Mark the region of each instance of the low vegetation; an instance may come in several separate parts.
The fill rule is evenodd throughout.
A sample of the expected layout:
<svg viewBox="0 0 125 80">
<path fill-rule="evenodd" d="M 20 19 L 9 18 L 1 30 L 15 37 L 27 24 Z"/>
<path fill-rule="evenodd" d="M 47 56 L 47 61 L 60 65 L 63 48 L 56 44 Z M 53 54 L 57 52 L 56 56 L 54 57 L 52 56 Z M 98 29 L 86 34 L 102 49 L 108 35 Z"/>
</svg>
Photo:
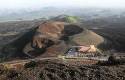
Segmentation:
<svg viewBox="0 0 125 80">
<path fill-rule="evenodd" d="M 0 78 L 3 80 L 92 80 L 90 79 L 95 80 L 124 80 L 125 78 L 125 66 L 121 65 L 117 66 L 113 65 L 114 66 L 106 66 L 90 65 L 92 66 L 88 65 L 71 65 L 60 62 L 62 61 L 53 60 L 53 61 L 48 60 L 46 61 L 42 61 L 38 63 L 37 62 L 38 66 L 34 67 L 35 68 L 30 67 L 20 70 L 15 70 L 11 69 L 7 70 L 8 69 L 1 71 Z"/>
<path fill-rule="evenodd" d="M 25 64 L 24 67 L 25 68 L 33 68 L 37 66 L 37 62 L 33 61 L 29 61 L 31 62 Z"/>
<path fill-rule="evenodd" d="M 77 23 L 79 20 L 80 19 L 76 16 L 64 15 L 59 15 L 59 16 L 52 18 L 52 20 L 61 21 L 69 23 Z"/>
<path fill-rule="evenodd" d="M 78 19 L 78 17 L 74 16 L 66 16 L 64 19 L 64 21 L 71 23 L 76 23 Z"/>
<path fill-rule="evenodd" d="M 112 55 L 110 57 L 109 55 L 108 61 L 100 61 L 96 64 L 98 65 L 105 66 L 109 66 L 120 65 L 124 65 L 125 64 L 125 60 L 123 59 L 116 59 L 116 56 Z"/>
</svg>

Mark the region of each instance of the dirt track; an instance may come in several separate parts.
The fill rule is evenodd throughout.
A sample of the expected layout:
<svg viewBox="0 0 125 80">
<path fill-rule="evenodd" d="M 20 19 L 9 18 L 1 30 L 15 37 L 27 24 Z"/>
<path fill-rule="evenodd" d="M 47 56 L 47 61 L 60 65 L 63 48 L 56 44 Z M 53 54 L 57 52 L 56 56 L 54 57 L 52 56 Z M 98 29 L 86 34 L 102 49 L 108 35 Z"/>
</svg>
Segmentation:
<svg viewBox="0 0 125 80">
<path fill-rule="evenodd" d="M 51 60 L 56 59 L 60 59 L 56 57 L 49 57 L 47 58 L 37 58 L 33 59 L 21 60 L 17 60 L 11 61 L 0 63 L 1 64 L 14 64 L 23 63 L 23 64 L 27 63 L 31 61 L 36 61 L 41 60 L 39 61 L 44 60 L 49 60 L 50 59 Z"/>
</svg>

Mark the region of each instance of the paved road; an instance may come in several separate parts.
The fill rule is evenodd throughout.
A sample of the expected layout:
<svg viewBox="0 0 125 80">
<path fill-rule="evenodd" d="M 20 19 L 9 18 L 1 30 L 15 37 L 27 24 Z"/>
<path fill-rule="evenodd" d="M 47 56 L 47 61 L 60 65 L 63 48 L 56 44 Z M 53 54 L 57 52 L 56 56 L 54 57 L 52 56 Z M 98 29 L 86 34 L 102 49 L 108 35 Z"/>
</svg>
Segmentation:
<svg viewBox="0 0 125 80">
<path fill-rule="evenodd" d="M 87 60 L 86 59 L 90 60 L 94 60 L 103 61 L 108 61 L 108 57 L 69 57 L 71 56 L 67 57 L 69 56 L 66 57 L 64 58 L 71 59 L 69 58 L 73 59 L 71 58 L 78 59 L 76 58 L 81 59 Z"/>
<path fill-rule="evenodd" d="M 11 61 L 7 62 L 0 63 L 1 64 L 12 64 L 25 63 L 32 61 L 45 60 L 52 59 L 50 60 L 56 59 L 60 59 L 62 58 L 54 57 L 49 57 L 47 58 L 37 58 L 24 60 Z M 106 57 L 100 57 L 102 58 L 94 57 L 89 58 L 87 57 L 80 57 L 83 59 L 89 59 L 94 60 L 107 61 L 109 59 Z M 70 58 L 69 56 L 68 58 Z M 78 58 L 77 56 L 76 58 Z"/>
</svg>

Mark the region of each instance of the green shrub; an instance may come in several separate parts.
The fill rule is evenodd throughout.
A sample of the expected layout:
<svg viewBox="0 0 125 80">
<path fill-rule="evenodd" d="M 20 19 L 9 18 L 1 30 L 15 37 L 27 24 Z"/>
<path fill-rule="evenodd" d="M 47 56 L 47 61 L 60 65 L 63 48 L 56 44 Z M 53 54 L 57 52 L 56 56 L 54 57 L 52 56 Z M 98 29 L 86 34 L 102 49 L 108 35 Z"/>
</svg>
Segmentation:
<svg viewBox="0 0 125 80">
<path fill-rule="evenodd" d="M 37 66 L 37 62 L 33 61 L 29 61 L 31 62 L 25 64 L 24 67 L 25 68 L 33 68 Z"/>
<path fill-rule="evenodd" d="M 108 63 L 111 64 L 116 64 L 116 60 L 115 56 L 111 55 L 108 59 Z"/>
<path fill-rule="evenodd" d="M 15 70 L 8 70 L 7 75 L 8 78 L 11 78 L 18 77 L 19 73 Z"/>
<path fill-rule="evenodd" d="M 72 23 L 76 23 L 78 19 L 76 16 L 67 16 L 63 19 L 67 22 Z"/>
</svg>

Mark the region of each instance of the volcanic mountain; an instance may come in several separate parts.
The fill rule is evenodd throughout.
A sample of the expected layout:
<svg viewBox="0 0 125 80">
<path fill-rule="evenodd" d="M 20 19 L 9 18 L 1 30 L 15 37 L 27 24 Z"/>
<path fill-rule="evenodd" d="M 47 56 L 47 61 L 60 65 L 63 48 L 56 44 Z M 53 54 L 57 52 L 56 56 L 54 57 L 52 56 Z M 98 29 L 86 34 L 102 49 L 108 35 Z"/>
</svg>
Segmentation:
<svg viewBox="0 0 125 80">
<path fill-rule="evenodd" d="M 60 54 L 64 54 L 70 47 L 70 45 L 93 45 L 97 46 L 97 47 L 106 42 L 104 38 L 101 36 L 90 30 L 84 29 L 82 28 L 78 25 L 69 23 L 53 21 L 46 21 L 44 22 L 43 22 L 35 28 L 31 29 L 30 31 L 26 33 L 22 36 L 10 43 L 6 46 L 3 49 L 3 53 L 5 53 L 12 56 L 14 55 L 18 56 L 19 52 L 21 53 L 19 54 L 25 54 L 30 57 L 43 57 L 54 56 L 58 56 Z M 9 48 L 8 46 L 9 44 Z"/>
<path fill-rule="evenodd" d="M 84 30 L 84 31 L 79 34 L 77 34 L 71 37 L 70 42 L 71 43 L 73 44 L 71 45 L 87 45 L 85 46 L 89 45 L 87 46 L 92 45 L 93 45 L 101 49 L 106 50 L 106 47 L 111 45 L 109 44 L 110 42 L 104 38 L 104 37 L 99 35 L 91 30 L 85 29 Z"/>
</svg>

